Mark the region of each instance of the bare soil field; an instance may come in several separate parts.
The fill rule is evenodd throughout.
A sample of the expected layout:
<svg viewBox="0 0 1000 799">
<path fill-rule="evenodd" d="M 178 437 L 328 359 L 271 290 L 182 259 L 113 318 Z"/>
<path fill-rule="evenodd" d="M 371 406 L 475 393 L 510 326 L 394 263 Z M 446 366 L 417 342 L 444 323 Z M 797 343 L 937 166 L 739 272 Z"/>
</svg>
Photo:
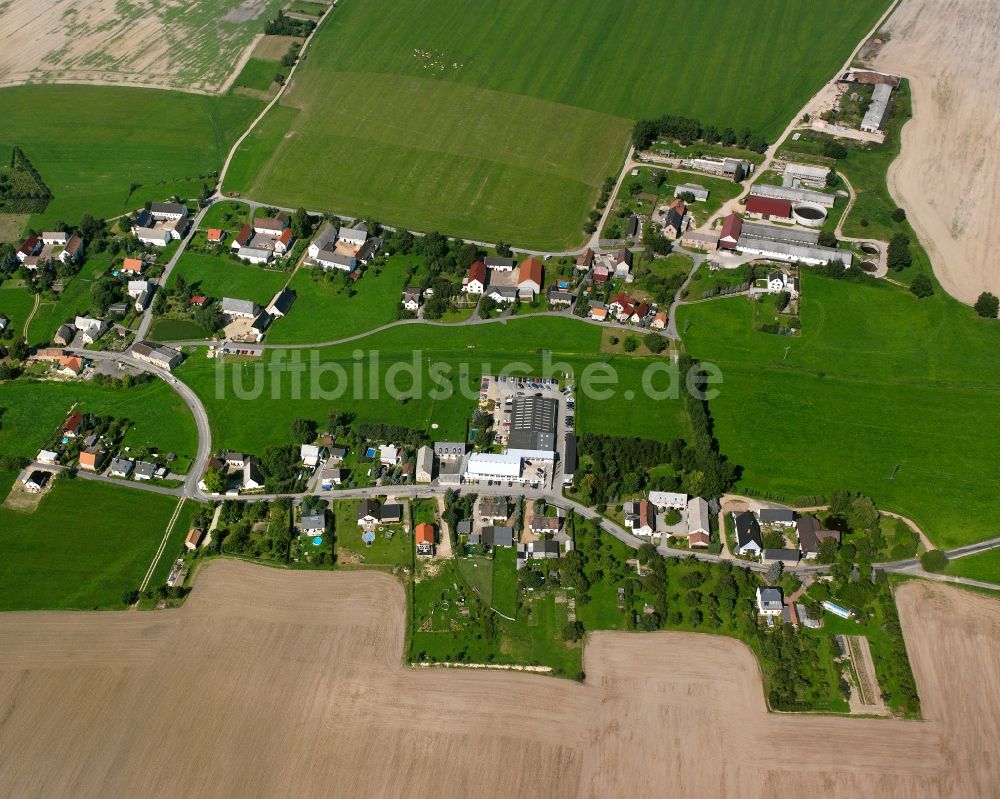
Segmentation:
<svg viewBox="0 0 1000 799">
<path fill-rule="evenodd" d="M 169 3 L 135 4 L 113 0 L 22 0 L 0 3 L 0 86 L 42 82 L 79 83 L 170 88 L 200 93 L 218 93 L 263 28 L 263 21 L 281 5 L 281 0 L 214 0 L 210 3 L 193 0 L 173 0 Z M 42 111 L 42 115 L 59 111 L 51 109 Z"/>
<path fill-rule="evenodd" d="M 1000 5 L 994 0 L 904 0 L 886 26 L 891 35 L 875 61 L 876 68 L 908 77 L 912 85 L 913 119 L 903 127 L 901 154 L 889 171 L 890 194 L 907 210 L 911 222 L 931 258 L 936 276 L 946 290 L 960 300 L 972 303 L 983 290 L 1000 294 L 1000 274 L 995 255 L 995 241 L 1000 232 L 1000 114 L 997 103 L 1000 78 Z"/>
<path fill-rule="evenodd" d="M 302 43 L 304 39 L 292 36 L 267 35 L 261 37 L 256 43 L 252 53 L 252 57 L 267 60 L 279 60 L 287 54 L 292 44 L 296 42 Z"/>
<path fill-rule="evenodd" d="M 1000 603 L 940 585 L 905 585 L 901 591 L 901 610 L 928 721 L 922 722 L 778 715 L 766 712 L 756 660 L 744 646 L 730 639 L 696 634 L 597 634 L 587 646 L 585 684 L 515 672 L 407 668 L 402 662 L 406 604 L 400 584 L 384 573 L 287 572 L 222 560 L 206 566 L 188 603 L 180 610 L 159 612 L 5 614 L 0 622 L 0 796 L 405 796 L 412 797 L 803 796 L 956 797 L 988 795 L 1000 777 L 1000 700 L 992 689 L 1000 679 Z"/>
</svg>

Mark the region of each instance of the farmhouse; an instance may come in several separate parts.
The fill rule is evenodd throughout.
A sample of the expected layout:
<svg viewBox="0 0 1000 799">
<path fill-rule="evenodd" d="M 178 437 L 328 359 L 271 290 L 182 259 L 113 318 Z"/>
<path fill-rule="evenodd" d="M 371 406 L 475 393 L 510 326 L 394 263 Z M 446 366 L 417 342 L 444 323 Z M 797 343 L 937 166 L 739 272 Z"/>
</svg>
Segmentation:
<svg viewBox="0 0 1000 799">
<path fill-rule="evenodd" d="M 676 186 L 674 196 L 678 198 L 685 194 L 691 195 L 695 201 L 706 201 L 709 197 L 709 190 L 699 184 L 691 183 L 684 183 Z"/>
<path fill-rule="evenodd" d="M 289 227 L 289 218 L 287 214 L 283 212 L 278 212 L 275 216 L 271 217 L 255 218 L 253 222 L 253 229 L 255 233 L 277 238 L 285 230 Z"/>
<path fill-rule="evenodd" d="M 476 260 L 470 267 L 468 273 L 463 285 L 462 291 L 469 294 L 479 295 L 483 294 L 487 284 L 488 274 L 486 264 L 480 260 Z"/>
<path fill-rule="evenodd" d="M 504 522 L 510 517 L 510 506 L 506 498 L 502 497 L 482 497 L 479 501 L 478 514 L 484 521 L 497 522 Z"/>
<path fill-rule="evenodd" d="M 661 311 L 656 313 L 653 319 L 650 323 L 650 328 L 654 330 L 662 330 L 666 327 L 668 320 L 668 313 Z"/>
<path fill-rule="evenodd" d="M 16 252 L 16 256 L 19 262 L 23 264 L 29 258 L 37 255 L 41 250 L 43 245 L 38 236 L 32 235 L 26 238 Z"/>
<path fill-rule="evenodd" d="M 795 526 L 795 514 L 792 509 L 782 508 L 761 508 L 758 513 L 758 516 L 761 524 L 767 524 L 791 528 Z"/>
<path fill-rule="evenodd" d="M 368 238 L 368 232 L 364 225 L 352 228 L 348 227 L 341 227 L 337 234 L 337 241 L 351 246 L 360 247 L 365 244 Z"/>
<path fill-rule="evenodd" d="M 434 554 L 435 538 L 433 525 L 426 523 L 422 523 L 415 526 L 415 541 L 417 554 L 421 556 L 430 556 Z"/>
<path fill-rule="evenodd" d="M 684 233 L 681 239 L 681 246 L 701 250 L 708 252 L 713 252 L 718 248 L 720 235 L 718 231 L 701 231 L 690 229 Z"/>
<path fill-rule="evenodd" d="M 280 290 L 271 301 L 266 309 L 269 315 L 275 318 L 280 318 L 286 316 L 294 302 L 296 298 L 296 293 L 286 287 Z"/>
<path fill-rule="evenodd" d="M 588 270 L 593 266 L 594 260 L 594 251 L 588 246 L 581 255 L 577 256 L 575 263 L 575 269 Z"/>
<path fill-rule="evenodd" d="M 171 236 L 165 229 L 154 229 L 150 228 L 136 227 L 133 232 L 139 241 L 143 244 L 160 247 L 165 247 L 170 241 Z"/>
<path fill-rule="evenodd" d="M 537 294 L 541 291 L 543 280 L 543 269 L 541 261 L 534 258 L 530 258 L 522 262 L 519 267 L 517 287 L 519 293 L 522 298 L 533 300 Z"/>
<path fill-rule="evenodd" d="M 487 294 L 491 299 L 498 303 L 508 304 L 512 303 L 518 299 L 518 289 L 513 286 L 494 285 L 489 287 Z"/>
<path fill-rule="evenodd" d="M 255 339 L 259 343 L 263 338 L 267 329 L 272 321 L 272 317 L 265 311 L 260 311 L 251 323 L 249 330 L 249 336 Z"/>
<path fill-rule="evenodd" d="M 651 536 L 657 531 L 656 508 L 649 500 L 643 500 L 627 502 L 623 505 L 625 523 L 634 535 L 645 537 Z"/>
<path fill-rule="evenodd" d="M 725 217 L 718 241 L 718 248 L 725 250 L 735 251 L 742 231 L 743 220 L 738 213 L 734 212 Z"/>
<path fill-rule="evenodd" d="M 149 213 L 155 221 L 176 221 L 187 217 L 188 213 L 188 209 L 184 204 L 169 202 L 167 203 L 154 203 L 150 204 Z"/>
<path fill-rule="evenodd" d="M 727 177 L 736 182 L 740 182 L 753 171 L 754 165 L 744 159 L 703 157 L 682 160 L 681 165 L 685 167 L 708 173 Z"/>
<path fill-rule="evenodd" d="M 675 240 L 682 236 L 690 222 L 690 218 L 687 214 L 687 207 L 683 200 L 675 199 L 666 212 L 663 227 L 664 234 L 668 239 Z"/>
<path fill-rule="evenodd" d="M 137 359 L 169 371 L 182 362 L 183 354 L 177 349 L 153 342 L 147 341 L 139 341 L 134 344 L 130 353 Z"/>
<path fill-rule="evenodd" d="M 57 373 L 70 377 L 78 377 L 83 370 L 84 364 L 83 359 L 78 356 L 61 356 L 58 360 L 58 366 L 55 368 Z"/>
<path fill-rule="evenodd" d="M 488 269 L 500 272 L 513 272 L 515 261 L 512 257 L 492 256 L 488 256 L 485 260 L 485 265 Z"/>
<path fill-rule="evenodd" d="M 84 344 L 95 343 L 107 329 L 107 323 L 103 320 L 87 317 L 76 316 L 74 323 L 75 329 L 81 333 L 81 339 Z"/>
<path fill-rule="evenodd" d="M 416 455 L 415 476 L 415 481 L 419 483 L 430 483 L 433 478 L 434 452 L 429 446 L 424 445 L 419 448 Z"/>
<path fill-rule="evenodd" d="M 357 265 L 357 260 L 353 256 L 341 254 L 324 250 L 317 255 L 315 259 L 318 265 L 327 270 L 334 269 L 347 272 L 353 272 Z"/>
<path fill-rule="evenodd" d="M 252 264 L 261 265 L 268 263 L 272 256 L 272 251 L 267 249 L 252 247 L 240 247 L 237 251 L 237 257 Z"/>
<path fill-rule="evenodd" d="M 823 540 L 830 538 L 834 539 L 839 545 L 841 536 L 839 531 L 823 529 L 816 517 L 809 515 L 798 518 L 796 522 L 796 531 L 799 547 L 805 559 L 812 559 L 817 557 Z"/>
<path fill-rule="evenodd" d="M 251 301 L 232 298 L 224 297 L 222 301 L 221 310 L 222 314 L 230 319 L 245 318 L 253 319 L 257 316 L 259 309 L 257 305 Z"/>
<path fill-rule="evenodd" d="M 792 207 L 790 201 L 767 197 L 757 196 L 750 196 L 746 204 L 746 215 L 753 218 L 792 222 Z"/>
<path fill-rule="evenodd" d="M 688 532 L 688 542 L 690 547 L 707 548 L 710 544 L 710 518 L 708 501 L 700 497 L 692 497 L 687 505 L 686 514 L 686 524 Z"/>
<path fill-rule="evenodd" d="M 688 502 L 688 495 L 684 493 L 669 492 L 661 491 L 650 491 L 648 497 L 650 502 L 656 507 L 659 512 L 663 512 L 669 509 L 683 510 L 687 508 Z"/>
<path fill-rule="evenodd" d="M 733 554 L 740 555 L 759 555 L 763 548 L 763 541 L 759 524 L 757 519 L 751 511 L 744 511 L 738 514 L 734 513 L 733 518 L 736 530 L 736 544 Z"/>
<path fill-rule="evenodd" d="M 249 224 L 243 224 L 240 230 L 233 240 L 230 248 L 238 250 L 248 245 L 254 234 L 254 228 Z"/>
</svg>

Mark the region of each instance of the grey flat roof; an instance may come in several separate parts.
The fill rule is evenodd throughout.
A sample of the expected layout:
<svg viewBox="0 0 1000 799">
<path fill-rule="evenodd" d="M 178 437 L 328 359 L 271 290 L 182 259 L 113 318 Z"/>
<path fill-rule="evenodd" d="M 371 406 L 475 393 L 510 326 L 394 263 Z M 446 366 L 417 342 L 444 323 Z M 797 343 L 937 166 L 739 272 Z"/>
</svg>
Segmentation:
<svg viewBox="0 0 1000 799">
<path fill-rule="evenodd" d="M 878 83 L 873 90 L 872 99 L 861 124 L 861 130 L 872 129 L 882 130 L 892 91 L 892 86 L 884 83 Z"/>
<path fill-rule="evenodd" d="M 742 227 L 742 236 L 809 245 L 818 244 L 819 232 L 814 230 L 759 223 L 744 220 Z"/>
<path fill-rule="evenodd" d="M 508 449 L 543 450 L 553 450 L 555 442 L 556 416 L 558 404 L 554 398 L 533 397 L 515 397 L 512 408 L 511 419 L 511 430 L 508 440 Z"/>
</svg>

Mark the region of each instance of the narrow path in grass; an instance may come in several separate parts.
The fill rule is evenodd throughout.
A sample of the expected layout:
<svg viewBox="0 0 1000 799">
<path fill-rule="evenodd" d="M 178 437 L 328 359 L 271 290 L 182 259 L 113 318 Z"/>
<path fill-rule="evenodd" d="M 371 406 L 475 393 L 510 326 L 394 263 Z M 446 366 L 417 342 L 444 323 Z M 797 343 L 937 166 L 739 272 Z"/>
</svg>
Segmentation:
<svg viewBox="0 0 1000 799">
<path fill-rule="evenodd" d="M 186 497 L 181 497 L 166 527 L 164 535 L 139 587 L 139 594 L 145 591 L 154 572 L 163 554 L 172 531 L 180 515 L 182 509 L 186 500 Z M 137 607 L 138 602 L 132 607 Z"/>
<path fill-rule="evenodd" d="M 34 303 L 32 308 L 24 323 L 22 335 L 25 341 L 28 341 L 28 333 L 30 324 L 40 305 L 40 294 L 34 294 Z"/>
</svg>

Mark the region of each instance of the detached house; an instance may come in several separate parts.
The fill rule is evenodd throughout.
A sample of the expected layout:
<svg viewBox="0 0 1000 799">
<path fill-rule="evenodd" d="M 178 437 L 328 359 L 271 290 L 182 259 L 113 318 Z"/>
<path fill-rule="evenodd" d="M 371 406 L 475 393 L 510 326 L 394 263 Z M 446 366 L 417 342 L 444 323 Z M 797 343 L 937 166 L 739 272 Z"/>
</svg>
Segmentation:
<svg viewBox="0 0 1000 799">
<path fill-rule="evenodd" d="M 421 556 L 430 556 L 434 555 L 435 537 L 434 525 L 426 523 L 416 524 L 415 533 L 416 553 Z"/>
<path fill-rule="evenodd" d="M 415 287 L 405 288 L 402 294 L 402 304 L 405 310 L 413 312 L 419 311 L 422 298 L 422 293 L 420 289 Z"/>
<path fill-rule="evenodd" d="M 687 214 L 687 207 L 683 200 L 675 199 L 671 204 L 667 210 L 663 227 L 664 234 L 668 239 L 675 240 L 681 237 L 687 228 L 690 218 Z"/>
<path fill-rule="evenodd" d="M 379 523 L 381 519 L 381 503 L 375 499 L 366 499 L 359 502 L 357 513 L 357 521 L 359 526 L 368 527 Z"/>
<path fill-rule="evenodd" d="M 623 507 L 626 526 L 631 530 L 634 535 L 645 537 L 651 536 L 657 531 L 656 507 L 649 501 L 644 499 L 638 501 L 626 502 Z"/>
<path fill-rule="evenodd" d="M 754 514 L 749 511 L 744 511 L 738 514 L 733 514 L 736 531 L 736 544 L 733 554 L 740 555 L 760 555 L 763 549 L 763 541 L 760 526 Z"/>
<path fill-rule="evenodd" d="M 487 284 L 487 268 L 485 263 L 480 260 L 476 260 L 470 267 L 462 289 L 462 291 L 469 294 L 478 295 L 483 294 Z"/>
<path fill-rule="evenodd" d="M 541 292 L 543 281 L 543 267 L 541 261 L 533 257 L 522 262 L 519 267 L 517 287 L 520 297 L 532 300 Z"/>
</svg>

